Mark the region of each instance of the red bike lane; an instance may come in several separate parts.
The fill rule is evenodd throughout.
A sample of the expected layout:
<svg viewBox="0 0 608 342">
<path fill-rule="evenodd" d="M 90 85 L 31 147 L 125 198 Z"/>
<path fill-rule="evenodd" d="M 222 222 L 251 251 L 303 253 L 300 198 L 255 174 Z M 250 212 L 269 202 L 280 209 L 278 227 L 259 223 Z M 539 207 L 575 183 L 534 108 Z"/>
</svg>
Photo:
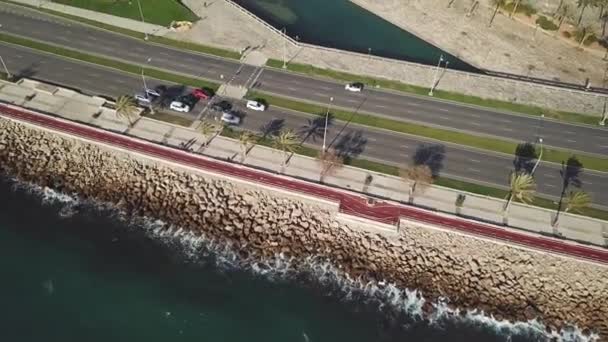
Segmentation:
<svg viewBox="0 0 608 342">
<path fill-rule="evenodd" d="M 340 211 L 347 214 L 383 223 L 396 224 L 400 217 L 466 233 L 551 252 L 568 255 L 603 263 L 608 263 L 608 250 L 586 246 L 552 238 L 521 233 L 507 228 L 469 221 L 456 217 L 448 217 L 411 206 L 389 201 L 377 201 L 372 205 L 368 205 L 367 198 L 361 195 L 322 185 L 257 170 L 237 164 L 216 160 L 134 138 L 54 117 L 0 104 L 0 113 L 4 116 L 80 137 L 89 140 L 119 147 L 154 157 L 205 170 L 307 195 L 337 202 L 340 204 Z"/>
</svg>

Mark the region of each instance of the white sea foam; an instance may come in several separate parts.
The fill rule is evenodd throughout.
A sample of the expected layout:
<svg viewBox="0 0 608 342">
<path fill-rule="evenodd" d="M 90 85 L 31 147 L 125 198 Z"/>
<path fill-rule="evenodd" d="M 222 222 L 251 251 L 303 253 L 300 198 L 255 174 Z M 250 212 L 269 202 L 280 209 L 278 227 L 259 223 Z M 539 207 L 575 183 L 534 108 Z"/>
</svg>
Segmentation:
<svg viewBox="0 0 608 342">
<path fill-rule="evenodd" d="M 152 218 L 127 218 L 111 204 L 103 204 L 86 201 L 80 201 L 76 195 L 69 195 L 29 183 L 23 183 L 10 179 L 14 190 L 25 191 L 41 198 L 44 204 L 59 206 L 59 216 L 66 217 L 79 213 L 77 208 L 88 205 L 103 211 L 128 224 L 142 228 L 148 236 L 160 240 L 179 251 L 183 257 L 196 262 L 212 262 L 220 269 L 237 269 L 246 270 L 270 280 L 286 280 L 302 276 L 330 289 L 338 289 L 333 292 L 345 301 L 363 301 L 377 305 L 379 311 L 387 309 L 407 314 L 411 318 L 419 320 L 424 319 L 431 325 L 441 325 L 446 322 L 485 327 L 503 335 L 509 340 L 511 336 L 538 336 L 560 342 L 588 342 L 600 340 L 596 334 L 586 335 L 576 326 L 567 327 L 559 331 L 546 332 L 546 326 L 536 320 L 525 322 L 512 322 L 505 320 L 499 320 L 478 310 L 462 310 L 450 308 L 448 298 L 442 298 L 432 305 L 434 309 L 431 314 L 425 316 L 422 309 L 425 301 L 419 291 L 399 288 L 395 284 L 384 281 L 374 282 L 365 282 L 360 279 L 353 279 L 339 268 L 324 259 L 312 257 L 300 262 L 280 254 L 269 260 L 261 261 L 242 259 L 235 253 L 230 244 L 218 242 L 203 235 L 197 234 Z"/>
</svg>

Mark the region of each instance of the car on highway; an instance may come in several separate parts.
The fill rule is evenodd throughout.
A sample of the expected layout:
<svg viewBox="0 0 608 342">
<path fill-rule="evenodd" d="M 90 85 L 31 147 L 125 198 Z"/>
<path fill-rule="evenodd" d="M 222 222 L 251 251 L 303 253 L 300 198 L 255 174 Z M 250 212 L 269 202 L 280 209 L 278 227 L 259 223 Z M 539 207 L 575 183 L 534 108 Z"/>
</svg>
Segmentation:
<svg viewBox="0 0 608 342">
<path fill-rule="evenodd" d="M 186 112 L 184 113 L 190 112 L 191 108 L 188 104 L 182 102 L 177 100 L 173 101 L 172 101 L 170 105 L 170 109 L 175 111 L 182 112 Z"/>
<path fill-rule="evenodd" d="M 211 109 L 218 112 L 230 111 L 232 108 L 232 104 L 229 102 L 225 100 L 222 100 L 222 101 L 214 103 L 211 105 Z"/>
<path fill-rule="evenodd" d="M 357 82 L 353 82 L 355 83 L 350 83 L 345 85 L 345 90 L 353 92 L 361 92 L 363 88 L 363 83 Z"/>
<path fill-rule="evenodd" d="M 221 121 L 229 125 L 236 125 L 240 124 L 242 118 L 235 113 L 226 111 L 227 112 L 223 112 L 221 117 Z"/>
<path fill-rule="evenodd" d="M 206 100 L 212 97 L 212 93 L 207 90 L 200 88 L 196 88 L 190 93 L 198 99 Z"/>
<path fill-rule="evenodd" d="M 249 100 L 248 102 L 247 100 L 246 107 L 248 108 L 257 111 L 264 111 L 266 108 L 266 104 L 261 102 L 262 101 Z"/>
<path fill-rule="evenodd" d="M 149 96 L 146 94 L 140 93 L 136 93 L 138 94 L 134 94 L 134 98 L 138 103 L 139 104 L 149 105 L 151 104 L 153 99 Z"/>
</svg>

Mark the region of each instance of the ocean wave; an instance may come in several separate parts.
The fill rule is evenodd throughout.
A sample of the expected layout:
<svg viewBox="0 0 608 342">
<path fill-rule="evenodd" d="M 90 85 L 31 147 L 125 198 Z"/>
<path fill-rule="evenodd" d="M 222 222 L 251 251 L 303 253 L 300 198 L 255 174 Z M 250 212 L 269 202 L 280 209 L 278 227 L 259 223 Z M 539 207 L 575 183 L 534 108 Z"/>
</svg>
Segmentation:
<svg viewBox="0 0 608 342">
<path fill-rule="evenodd" d="M 201 233 L 195 233 L 153 218 L 127 216 L 112 204 L 80 199 L 76 194 L 66 194 L 30 183 L 26 183 L 10 178 L 9 182 L 13 191 L 21 191 L 38 197 L 44 205 L 54 206 L 59 216 L 65 218 L 81 213 L 81 208 L 92 209 L 114 218 L 132 228 L 141 229 L 149 237 L 157 240 L 170 247 L 188 261 L 199 263 L 211 263 L 220 270 L 233 270 L 246 271 L 271 281 L 282 281 L 298 279 L 304 279 L 322 286 L 324 290 L 345 301 L 373 305 L 382 313 L 396 313 L 405 314 L 412 321 L 422 321 L 439 328 L 448 324 L 457 324 L 491 330 L 508 340 L 516 336 L 534 336 L 540 339 L 563 342 L 587 342 L 598 341 L 600 337 L 595 334 L 586 335 L 577 326 L 567 326 L 559 331 L 547 331 L 547 327 L 540 321 L 514 322 L 498 319 L 479 310 L 463 310 L 451 307 L 448 298 L 442 298 L 432 303 L 433 311 L 425 315 L 422 309 L 426 301 L 418 290 L 403 289 L 390 282 L 382 281 L 370 282 L 352 278 L 328 260 L 316 257 L 309 257 L 302 261 L 279 254 L 268 260 L 261 261 L 242 257 L 232 248 L 231 244 L 211 239 Z"/>
</svg>

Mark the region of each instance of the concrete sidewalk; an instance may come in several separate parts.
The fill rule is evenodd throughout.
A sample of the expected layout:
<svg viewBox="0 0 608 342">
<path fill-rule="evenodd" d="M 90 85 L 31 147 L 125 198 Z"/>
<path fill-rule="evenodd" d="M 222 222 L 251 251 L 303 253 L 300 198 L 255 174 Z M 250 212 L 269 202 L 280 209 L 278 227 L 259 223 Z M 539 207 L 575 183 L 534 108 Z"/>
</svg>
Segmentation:
<svg viewBox="0 0 608 342">
<path fill-rule="evenodd" d="M 56 86 L 51 93 L 43 86 L 34 81 L 17 84 L 1 81 L 0 86 L 0 101 L 42 111 L 51 112 L 70 120 L 75 120 L 116 132 L 120 132 L 151 141 L 237 163 L 241 162 L 241 147 L 237 140 L 216 136 L 205 148 L 204 143 L 207 139 L 195 130 L 162 122 L 143 116 L 131 127 L 123 120 L 117 118 L 115 111 L 105 104 L 106 100 L 99 98 L 91 98 Z M 458 215 L 497 224 L 502 224 L 502 208 L 505 201 L 437 186 L 430 186 L 424 193 L 416 195 L 412 201 L 416 205 L 450 215 Z M 408 184 L 398 177 L 391 176 L 348 166 L 344 166 L 333 174 L 325 177 L 326 184 L 382 198 L 404 202 L 408 201 Z M 562 212 L 557 232 L 564 238 L 608 247 L 608 222 Z M 555 211 L 513 203 L 508 216 L 508 222 L 511 227 L 542 234 L 553 234 L 551 223 Z M 244 160 L 244 164 L 273 172 L 279 172 L 280 166 L 286 156 L 277 150 L 261 146 L 254 146 Z M 320 175 L 320 164 L 313 158 L 297 155 L 293 155 L 285 169 L 284 174 L 290 176 L 318 183 Z M 460 194 L 464 195 L 465 199 L 461 207 L 457 207 L 456 202 Z M 366 185 L 366 180 L 371 176 L 371 182 Z"/>
</svg>

